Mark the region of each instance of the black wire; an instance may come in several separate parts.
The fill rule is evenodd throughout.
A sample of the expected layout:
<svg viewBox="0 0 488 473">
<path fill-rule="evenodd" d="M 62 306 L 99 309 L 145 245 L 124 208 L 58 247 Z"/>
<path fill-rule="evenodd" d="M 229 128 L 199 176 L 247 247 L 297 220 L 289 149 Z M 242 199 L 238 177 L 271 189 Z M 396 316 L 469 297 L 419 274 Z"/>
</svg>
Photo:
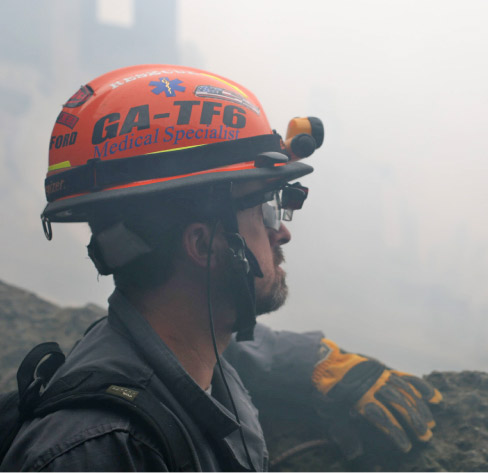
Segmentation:
<svg viewBox="0 0 488 473">
<path fill-rule="evenodd" d="M 212 227 L 209 244 L 207 260 L 207 302 L 212 341 L 218 367 L 228 395 L 230 400 L 239 430 L 241 439 L 248 463 L 250 471 L 256 471 L 252 462 L 244 436 L 243 430 L 235 404 L 223 370 L 220 357 L 217 346 L 214 327 L 212 306 L 211 299 L 211 273 L 210 269 L 211 265 L 212 247 L 218 223 L 218 221 L 215 221 Z"/>
</svg>

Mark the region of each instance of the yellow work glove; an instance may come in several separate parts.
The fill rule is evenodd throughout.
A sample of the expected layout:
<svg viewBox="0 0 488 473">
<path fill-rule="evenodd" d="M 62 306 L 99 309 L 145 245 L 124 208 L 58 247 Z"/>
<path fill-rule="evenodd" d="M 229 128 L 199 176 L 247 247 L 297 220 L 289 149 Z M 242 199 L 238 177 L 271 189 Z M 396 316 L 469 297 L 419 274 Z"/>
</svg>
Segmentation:
<svg viewBox="0 0 488 473">
<path fill-rule="evenodd" d="M 409 374 L 389 369 L 378 361 L 356 354 L 341 351 L 335 343 L 324 338 L 321 342 L 320 359 L 313 372 L 312 380 L 318 391 L 334 404 L 345 406 L 358 413 L 392 440 L 402 451 L 407 452 L 411 449 L 412 444 L 406 432 L 423 442 L 429 441 L 432 436 L 432 429 L 436 424 L 426 403 L 437 404 L 443 399 L 441 393 L 424 380 Z"/>
</svg>

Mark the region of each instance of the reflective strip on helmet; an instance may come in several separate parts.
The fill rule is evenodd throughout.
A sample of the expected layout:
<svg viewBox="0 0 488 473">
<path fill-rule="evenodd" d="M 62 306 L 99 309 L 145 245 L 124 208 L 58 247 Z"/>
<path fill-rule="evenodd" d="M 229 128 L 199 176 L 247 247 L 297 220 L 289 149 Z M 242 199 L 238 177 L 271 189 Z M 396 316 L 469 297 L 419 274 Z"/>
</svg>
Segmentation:
<svg viewBox="0 0 488 473">
<path fill-rule="evenodd" d="M 63 169 L 71 167 L 71 165 L 70 161 L 65 161 L 49 166 L 48 168 L 48 172 L 50 172 L 56 170 Z"/>
<path fill-rule="evenodd" d="M 199 144 L 197 145 L 190 146 L 184 147 L 176 148 L 165 150 L 151 152 L 146 154 L 146 156 L 148 155 L 164 153 L 168 152 L 185 150 L 198 147 L 205 146 L 205 144 Z"/>
</svg>

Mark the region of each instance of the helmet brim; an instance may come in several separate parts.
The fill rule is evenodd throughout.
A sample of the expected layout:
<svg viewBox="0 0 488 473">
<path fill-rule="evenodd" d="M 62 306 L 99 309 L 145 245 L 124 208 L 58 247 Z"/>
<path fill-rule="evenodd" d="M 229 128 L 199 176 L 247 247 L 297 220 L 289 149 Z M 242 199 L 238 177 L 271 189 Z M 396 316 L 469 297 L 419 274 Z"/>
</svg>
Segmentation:
<svg viewBox="0 0 488 473">
<path fill-rule="evenodd" d="M 181 191 L 203 187 L 224 182 L 270 181 L 276 181 L 277 185 L 288 182 L 313 172 L 313 167 L 299 162 L 293 162 L 282 166 L 255 168 L 243 170 L 214 172 L 186 176 L 181 178 L 146 184 L 142 183 L 121 188 L 101 190 L 58 200 L 47 204 L 42 214 L 52 222 L 84 222 L 89 220 L 91 211 L 95 206 L 110 202 L 119 201 L 122 206 L 124 200 L 159 194 L 163 195 L 170 192 Z"/>
</svg>

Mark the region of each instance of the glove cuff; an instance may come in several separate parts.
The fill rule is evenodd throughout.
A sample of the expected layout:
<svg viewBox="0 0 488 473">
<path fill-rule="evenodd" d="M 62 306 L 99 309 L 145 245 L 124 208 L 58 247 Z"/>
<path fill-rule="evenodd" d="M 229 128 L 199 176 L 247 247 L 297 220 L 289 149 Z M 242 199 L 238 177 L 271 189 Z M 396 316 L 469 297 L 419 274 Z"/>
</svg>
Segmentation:
<svg viewBox="0 0 488 473">
<path fill-rule="evenodd" d="M 321 340 L 321 347 L 319 352 L 323 357 L 316 365 L 312 374 L 312 381 L 319 392 L 323 394 L 328 394 L 334 386 L 338 384 L 353 367 L 368 360 L 369 359 L 356 354 L 344 352 L 332 341 L 325 338 Z"/>
</svg>

